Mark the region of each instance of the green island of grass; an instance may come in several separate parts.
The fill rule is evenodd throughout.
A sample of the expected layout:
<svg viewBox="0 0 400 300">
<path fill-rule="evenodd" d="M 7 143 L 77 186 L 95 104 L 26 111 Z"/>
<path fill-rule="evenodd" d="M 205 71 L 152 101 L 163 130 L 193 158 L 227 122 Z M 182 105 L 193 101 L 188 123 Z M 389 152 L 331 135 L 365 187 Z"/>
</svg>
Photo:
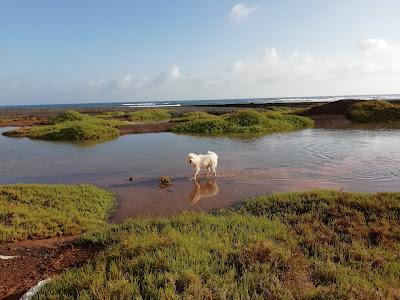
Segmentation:
<svg viewBox="0 0 400 300">
<path fill-rule="evenodd" d="M 351 119 L 357 122 L 365 123 L 372 122 L 393 122 L 400 121 L 400 105 L 381 100 L 372 100 L 368 101 L 361 101 L 353 104 L 348 108 L 347 112 L 347 116 Z"/>
<path fill-rule="evenodd" d="M 300 193 L 282 193 L 249 199 L 237 207 L 213 214 L 201 213 L 181 214 L 170 218 L 150 219 L 132 219 L 120 225 L 113 225 L 83 234 L 79 243 L 100 246 L 104 249 L 92 260 L 82 267 L 68 270 L 53 278 L 33 299 L 398 299 L 400 292 L 400 193 L 359 194 L 330 191 L 312 191 Z"/>
<path fill-rule="evenodd" d="M 117 137 L 121 134 L 116 127 L 125 123 L 123 121 L 115 120 L 107 120 L 73 111 L 67 111 L 49 121 L 49 125 L 35 126 L 28 128 L 22 128 L 5 133 L 9 136 L 26 136 L 33 139 L 54 140 L 79 141 L 92 141 L 110 139 Z"/>
<path fill-rule="evenodd" d="M 165 109 L 146 109 L 144 110 L 136 111 L 128 114 L 129 118 L 129 120 L 139 122 L 155 122 L 166 121 L 170 119 L 171 115 L 169 111 Z"/>
<path fill-rule="evenodd" d="M 245 110 L 221 116 L 216 116 L 208 117 L 204 114 L 196 115 L 187 118 L 187 121 L 174 127 L 171 131 L 178 133 L 188 133 L 211 134 L 241 134 L 252 133 L 265 134 L 280 131 L 286 131 L 314 126 L 313 125 L 313 121 L 306 117 L 270 111 L 266 112 L 260 112 L 253 110 Z"/>
<path fill-rule="evenodd" d="M 18 185 L 0 185 L 0 242 L 9 242 L 18 240 L 35 239 L 39 239 L 60 236 L 67 236 L 79 234 L 88 230 L 98 229 L 107 225 L 107 218 L 115 198 L 114 194 L 91 185 L 53 185 L 22 184 Z"/>
</svg>

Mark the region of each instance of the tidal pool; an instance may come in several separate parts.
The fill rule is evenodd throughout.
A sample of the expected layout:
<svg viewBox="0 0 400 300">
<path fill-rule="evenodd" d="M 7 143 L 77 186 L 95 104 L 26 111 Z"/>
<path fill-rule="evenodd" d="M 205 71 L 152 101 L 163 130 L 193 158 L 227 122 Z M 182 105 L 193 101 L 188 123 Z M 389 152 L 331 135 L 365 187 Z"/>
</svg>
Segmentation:
<svg viewBox="0 0 400 300">
<path fill-rule="evenodd" d="M 170 215 L 181 211 L 198 210 L 207 211 L 233 205 L 246 197 L 281 191 L 293 191 L 315 189 L 342 189 L 347 191 L 378 192 L 400 190 L 400 130 L 338 130 L 306 129 L 300 131 L 273 134 L 261 137 L 246 139 L 215 137 L 198 137 L 165 133 L 126 135 L 114 140 L 94 145 L 82 145 L 70 143 L 31 140 L 27 138 L 8 138 L 0 135 L 0 184 L 15 183 L 91 183 L 116 191 L 119 196 L 119 202 L 111 219 L 117 223 L 129 217 L 163 215 Z M 185 157 L 188 152 L 204 153 L 210 150 L 217 152 L 220 158 L 217 177 L 195 181 L 190 180 L 192 169 L 186 164 Z M 174 184 L 167 188 L 159 188 L 158 178 L 164 175 L 171 176 Z M 127 180 L 131 176 L 135 179 L 133 185 Z M 3 127 L 1 131 L 10 130 Z"/>
</svg>

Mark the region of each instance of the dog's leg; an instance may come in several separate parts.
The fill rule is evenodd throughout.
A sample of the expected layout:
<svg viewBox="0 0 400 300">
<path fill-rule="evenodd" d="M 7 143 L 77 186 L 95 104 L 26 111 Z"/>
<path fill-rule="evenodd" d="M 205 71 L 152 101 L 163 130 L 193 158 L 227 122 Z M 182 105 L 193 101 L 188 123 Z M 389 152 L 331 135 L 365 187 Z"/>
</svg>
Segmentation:
<svg viewBox="0 0 400 300">
<path fill-rule="evenodd" d="M 194 175 L 193 173 L 193 178 L 192 179 L 196 180 L 197 178 L 198 173 L 199 175 L 200 169 L 201 168 L 196 168 L 195 171 Z"/>
<path fill-rule="evenodd" d="M 207 167 L 206 170 L 205 177 L 207 177 L 207 176 L 211 170 L 210 167 Z"/>
<path fill-rule="evenodd" d="M 215 178 L 216 176 L 216 168 L 213 169 L 214 175 Z"/>
</svg>

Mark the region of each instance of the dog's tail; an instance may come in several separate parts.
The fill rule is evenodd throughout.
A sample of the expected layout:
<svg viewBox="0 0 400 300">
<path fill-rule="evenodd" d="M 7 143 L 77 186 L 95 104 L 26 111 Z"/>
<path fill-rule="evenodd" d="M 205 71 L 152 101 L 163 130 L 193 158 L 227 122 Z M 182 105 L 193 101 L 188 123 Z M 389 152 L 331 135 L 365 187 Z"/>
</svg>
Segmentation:
<svg viewBox="0 0 400 300">
<path fill-rule="evenodd" d="M 217 156 L 218 158 L 218 156 L 215 152 L 209 151 L 206 153 Z"/>
</svg>

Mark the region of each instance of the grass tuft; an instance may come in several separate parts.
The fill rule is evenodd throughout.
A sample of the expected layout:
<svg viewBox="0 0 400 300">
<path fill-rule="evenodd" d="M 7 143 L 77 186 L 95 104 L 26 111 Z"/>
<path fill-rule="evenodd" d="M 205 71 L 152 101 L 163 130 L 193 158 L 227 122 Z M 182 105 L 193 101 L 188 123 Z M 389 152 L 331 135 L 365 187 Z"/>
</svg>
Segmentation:
<svg viewBox="0 0 400 300">
<path fill-rule="evenodd" d="M 165 121 L 170 119 L 171 115 L 169 111 L 165 109 L 144 109 L 146 110 L 136 111 L 129 114 L 129 118 L 131 121 L 144 122 L 148 122 Z"/>
<path fill-rule="evenodd" d="M 91 185 L 51 185 L 21 184 L 19 185 L 0 185 L 0 242 L 9 242 L 19 240 L 48 238 L 58 236 L 64 236 L 80 234 L 88 230 L 98 229 L 106 225 L 107 217 L 114 201 L 114 194 Z"/>
<path fill-rule="evenodd" d="M 201 111 L 197 111 L 195 112 L 190 112 L 186 113 L 179 117 L 174 118 L 173 121 L 178 122 L 185 122 L 197 120 L 205 120 L 209 119 L 218 118 L 218 116 L 205 112 Z"/>
</svg>

